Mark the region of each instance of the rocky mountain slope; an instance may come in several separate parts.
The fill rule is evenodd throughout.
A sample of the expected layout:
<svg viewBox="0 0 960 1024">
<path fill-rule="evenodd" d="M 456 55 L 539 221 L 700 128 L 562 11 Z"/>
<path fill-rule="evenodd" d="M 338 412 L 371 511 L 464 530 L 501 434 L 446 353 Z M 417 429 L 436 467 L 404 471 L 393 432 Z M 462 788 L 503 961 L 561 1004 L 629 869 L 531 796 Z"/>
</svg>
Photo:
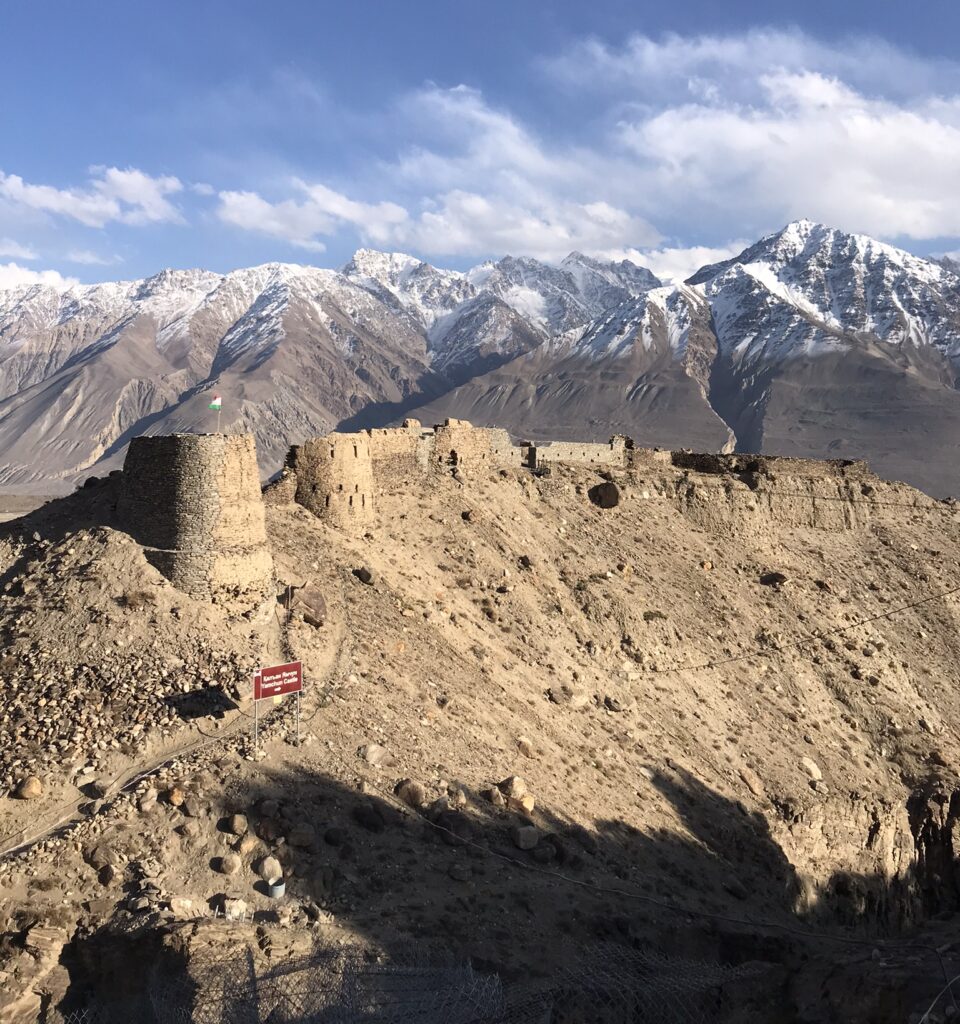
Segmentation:
<svg viewBox="0 0 960 1024">
<path fill-rule="evenodd" d="M 0 293 L 0 487 L 49 492 L 117 466 L 129 437 L 142 432 L 213 429 L 217 418 L 206 410 L 212 392 L 223 395 L 223 428 L 255 431 L 265 470 L 277 469 L 289 444 L 333 429 L 385 425 L 411 414 L 428 421 L 453 416 L 506 427 L 518 435 L 590 440 L 625 432 L 644 444 L 820 456 L 867 457 L 881 471 L 939 494 L 960 492 L 960 280 L 951 261 L 928 261 L 871 239 L 799 220 L 721 264 L 702 268 L 682 286 L 664 288 L 650 272 L 627 261 L 605 263 L 574 252 L 555 268 L 528 258 L 507 257 L 461 272 L 439 269 L 408 255 L 359 250 L 339 272 L 277 263 L 218 275 L 201 271 L 166 271 L 149 280 L 63 289 L 35 286 Z"/>
<path fill-rule="evenodd" d="M 676 289 L 653 289 L 608 311 L 585 327 L 564 334 L 431 403 L 423 412 L 425 419 L 454 413 L 482 423 L 500 423 L 521 434 L 600 437 L 621 431 L 653 444 L 814 456 L 865 457 L 881 471 L 939 494 L 960 492 L 960 280 L 951 266 L 925 260 L 871 239 L 800 220 L 724 263 L 704 268 Z"/>
<path fill-rule="evenodd" d="M 603 264 L 573 255 L 568 272 L 531 261 L 504 260 L 468 274 L 439 270 L 408 256 L 360 250 L 340 272 L 275 263 L 220 275 L 200 271 L 165 271 L 149 280 L 60 289 L 38 285 L 0 292 L 0 485 L 49 490 L 119 465 L 127 440 L 138 433 L 213 429 L 217 418 L 206 410 L 213 392 L 223 395 L 224 427 L 256 432 L 264 465 L 276 470 L 290 442 L 325 433 L 344 421 L 376 422 L 443 392 L 541 344 L 557 324 L 583 323 L 611 302 L 657 283 L 648 273 L 628 263 Z"/>
<path fill-rule="evenodd" d="M 955 839 L 960 823 L 960 702 L 955 685 L 960 534 L 957 506 L 866 474 L 777 464 L 754 470 L 724 462 L 610 471 L 620 502 L 602 510 L 587 495 L 603 478 L 587 466 L 556 466 L 549 477 L 519 469 L 435 477 L 422 491 L 386 500 L 362 537 L 331 529 L 294 504 L 267 507 L 268 533 L 279 576 L 319 587 L 327 603 L 324 621 L 233 618 L 170 587 L 113 519 L 113 478 L 0 527 L 5 685 L 0 700 L 0 1016 L 14 1024 L 33 1024 L 52 1008 L 79 1009 L 87 998 L 149 996 L 146 962 L 193 971 L 206 950 L 243 952 L 245 969 L 277 968 L 312 948 L 360 949 L 370 965 L 429 942 L 522 993 L 552 992 L 559 971 L 573 979 L 592 943 L 614 951 L 654 950 L 670 1001 L 697 994 L 692 982 L 720 966 L 745 969 L 712 992 L 699 1018 L 731 1024 L 897 1024 L 923 1012 L 960 963 L 955 920 L 960 901 Z M 306 666 L 301 746 L 296 746 L 292 708 L 273 726 L 264 707 L 263 758 L 250 749 L 249 666 L 294 656 Z M 593 974 L 590 1006 L 564 1000 L 566 1022 L 596 1024 L 601 975 Z M 628 967 L 613 966 L 610 977 L 621 994 L 638 980 Z M 272 897 L 263 881 L 272 869 L 283 872 L 287 894 Z M 18 848 L 62 819 L 67 830 Z M 256 920 L 213 920 L 213 908 Z"/>
</svg>

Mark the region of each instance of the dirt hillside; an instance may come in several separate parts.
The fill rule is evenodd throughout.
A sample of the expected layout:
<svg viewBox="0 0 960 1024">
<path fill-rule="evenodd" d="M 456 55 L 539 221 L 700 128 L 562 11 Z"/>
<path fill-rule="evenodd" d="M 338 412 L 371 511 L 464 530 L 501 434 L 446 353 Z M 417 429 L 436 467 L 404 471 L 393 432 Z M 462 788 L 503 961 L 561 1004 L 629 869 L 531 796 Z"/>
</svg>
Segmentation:
<svg viewBox="0 0 960 1024">
<path fill-rule="evenodd" d="M 282 601 L 258 615 L 236 616 L 175 591 L 115 524 L 116 480 L 107 480 L 0 527 L 0 598 L 2 635 L 0 860 L 0 1016 L 9 1021 L 45 1021 L 46 1007 L 79 1005 L 104 977 L 126 977 L 135 939 L 189 954 L 207 945 L 245 944 L 275 958 L 322 938 L 397 954 L 412 942 L 433 943 L 516 986 L 550 978 L 596 942 L 740 968 L 710 1019 L 730 1021 L 903 1021 L 929 1004 L 960 955 L 949 934 L 960 897 L 955 835 L 960 827 L 960 696 L 957 692 L 960 508 L 869 476 L 855 488 L 826 474 L 697 472 L 664 466 L 651 472 L 555 467 L 548 476 L 514 468 L 466 478 L 440 477 L 421 493 L 381 502 L 376 523 L 360 536 L 330 529 L 297 504 L 268 506 L 268 535 L 280 581 L 320 591 L 325 613 Z M 302 658 L 307 682 L 298 747 L 290 700 L 265 727 L 262 752 L 254 754 L 248 680 L 254 664 Z M 268 894 L 265 859 L 277 858 L 287 885 L 282 900 Z M 601 509 L 587 492 L 613 482 L 617 505 Z M 241 922 L 202 918 L 225 901 Z M 66 829 L 33 840 L 59 821 Z"/>
</svg>

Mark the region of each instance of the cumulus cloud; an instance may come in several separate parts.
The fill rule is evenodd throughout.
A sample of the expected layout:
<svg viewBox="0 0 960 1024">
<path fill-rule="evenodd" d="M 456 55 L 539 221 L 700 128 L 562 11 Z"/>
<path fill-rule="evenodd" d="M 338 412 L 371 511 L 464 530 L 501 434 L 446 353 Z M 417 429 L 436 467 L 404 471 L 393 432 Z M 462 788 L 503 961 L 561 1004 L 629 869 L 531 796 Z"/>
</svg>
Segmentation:
<svg viewBox="0 0 960 1024">
<path fill-rule="evenodd" d="M 874 39 L 850 40 L 830 46 L 801 33 L 759 30 L 736 36 L 635 36 L 619 49 L 587 41 L 547 65 L 559 85 L 595 92 L 614 126 L 607 140 L 611 154 L 629 154 L 643 210 L 657 209 L 674 234 L 693 235 L 697 224 L 730 232 L 769 230 L 801 216 L 886 238 L 926 239 L 960 234 L 960 194 L 952 185 L 960 170 L 960 64 L 920 59 Z"/>
<path fill-rule="evenodd" d="M 0 202 L 100 227 L 114 222 L 144 224 L 181 220 L 173 198 L 182 191 L 184 203 L 213 204 L 218 221 L 316 253 L 343 234 L 378 248 L 404 248 L 429 257 L 469 259 L 507 253 L 558 260 L 574 249 L 594 253 L 631 253 L 665 279 L 682 279 L 700 265 L 733 254 L 742 238 L 755 238 L 801 216 L 886 239 L 937 240 L 941 248 L 956 248 L 960 221 L 960 62 L 922 58 L 875 39 L 859 37 L 828 44 L 797 31 L 758 29 L 734 35 L 634 36 L 615 46 L 588 39 L 539 64 L 542 75 L 532 85 L 550 94 L 528 96 L 525 109 L 562 110 L 564 116 L 536 121 L 470 87 L 422 87 L 373 112 L 352 112 L 337 129 L 349 144 L 375 123 L 379 155 L 351 164 L 348 144 L 344 161 L 299 171 L 279 185 L 251 179 L 241 189 L 152 175 L 133 168 L 94 168 L 83 186 L 61 189 L 0 173 Z"/>
<path fill-rule="evenodd" d="M 79 283 L 77 279 L 66 277 L 53 270 L 36 270 L 23 267 L 13 262 L 5 264 L 0 264 L 0 290 L 4 290 L 33 285 L 41 285 L 53 287 L 59 289 L 66 289 Z"/>
<path fill-rule="evenodd" d="M 38 258 L 38 254 L 33 250 L 27 246 L 20 244 L 9 238 L 0 238 L 0 258 L 4 258 L 30 260 L 34 260 Z"/>
<path fill-rule="evenodd" d="M 378 167 L 380 185 L 406 198 L 405 205 L 392 201 L 360 202 L 321 183 L 291 182 L 296 195 L 271 201 L 256 192 L 221 192 L 218 214 L 226 222 L 282 238 L 294 245 L 319 251 L 325 246 L 321 239 L 348 225 L 356 229 L 365 244 L 410 248 L 436 256 L 475 256 L 509 252 L 558 260 L 573 249 L 590 250 L 629 243 L 654 245 L 661 237 L 647 220 L 604 194 L 610 190 L 601 186 L 604 157 L 586 150 L 550 148 L 510 115 L 489 106 L 476 90 L 461 87 L 445 90 L 430 87 L 404 99 L 399 106 L 406 123 L 429 142 L 413 143 Z"/>
<path fill-rule="evenodd" d="M 218 217 L 226 223 L 282 239 L 296 246 L 313 251 L 323 251 L 326 245 L 315 236 L 331 234 L 345 224 L 358 229 L 363 237 L 381 245 L 390 240 L 392 230 L 407 218 L 407 211 L 393 202 L 366 203 L 358 202 L 321 184 L 309 184 L 295 179 L 291 184 L 298 196 L 271 203 L 253 191 L 223 191 L 219 193 Z"/>
<path fill-rule="evenodd" d="M 100 228 L 113 221 L 134 225 L 164 222 L 182 222 L 182 216 L 167 196 L 182 191 L 182 185 L 176 177 L 166 176 L 154 177 L 136 168 L 94 167 L 87 187 L 62 189 L 52 186 L 25 182 L 21 176 L 0 172 L 0 196 L 19 206 L 76 220 L 85 226 Z"/>
</svg>

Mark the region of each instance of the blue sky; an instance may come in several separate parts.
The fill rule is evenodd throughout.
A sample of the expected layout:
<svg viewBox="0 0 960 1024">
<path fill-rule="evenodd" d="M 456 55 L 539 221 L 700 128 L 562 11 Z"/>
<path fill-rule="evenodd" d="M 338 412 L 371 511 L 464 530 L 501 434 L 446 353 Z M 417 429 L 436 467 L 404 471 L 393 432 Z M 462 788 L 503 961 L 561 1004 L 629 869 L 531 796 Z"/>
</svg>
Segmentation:
<svg viewBox="0 0 960 1024">
<path fill-rule="evenodd" d="M 3 6 L 0 22 L 6 49 L 0 76 L 0 283 L 140 277 L 170 265 L 224 270 L 275 259 L 338 266 L 359 246 L 408 251 L 444 266 L 461 267 L 507 252 L 557 260 L 572 249 L 637 259 L 665 276 L 680 275 L 796 218 L 807 217 L 896 242 L 922 254 L 960 249 L 960 4 L 938 0 L 919 3 L 809 0 L 803 5 L 714 2 L 648 4 L 601 0 L 583 3 L 317 2 L 136 2 L 51 2 Z"/>
</svg>

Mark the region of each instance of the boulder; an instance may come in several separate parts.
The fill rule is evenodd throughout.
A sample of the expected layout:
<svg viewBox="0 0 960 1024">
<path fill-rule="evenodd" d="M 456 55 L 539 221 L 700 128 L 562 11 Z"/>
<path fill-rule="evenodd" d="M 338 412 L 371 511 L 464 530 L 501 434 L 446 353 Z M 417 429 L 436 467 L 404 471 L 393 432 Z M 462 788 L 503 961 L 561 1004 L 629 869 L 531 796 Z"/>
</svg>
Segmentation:
<svg viewBox="0 0 960 1024">
<path fill-rule="evenodd" d="M 219 872 L 225 875 L 234 875 L 238 873 L 242 866 L 242 859 L 236 852 L 230 852 L 223 855 L 219 861 Z"/>
<path fill-rule="evenodd" d="M 24 778 L 16 787 L 14 791 L 14 796 L 18 799 L 28 800 L 40 798 L 43 794 L 43 785 L 39 777 L 35 775 L 31 775 Z"/>
<path fill-rule="evenodd" d="M 275 882 L 283 877 L 283 870 L 280 862 L 275 856 L 267 856 L 260 861 L 257 868 L 257 872 L 260 878 L 269 883 Z"/>
<path fill-rule="evenodd" d="M 539 829 L 531 825 L 514 827 L 511 832 L 511 837 L 514 844 L 518 849 L 526 851 L 532 850 L 538 843 L 540 836 Z"/>
<path fill-rule="evenodd" d="M 409 779 L 404 779 L 399 782 L 395 788 L 395 793 L 401 801 L 411 807 L 417 809 L 421 808 L 427 802 L 428 796 L 426 788 L 422 783 Z"/>
<path fill-rule="evenodd" d="M 588 497 L 592 504 L 603 509 L 610 509 L 619 505 L 621 498 L 620 488 L 612 481 L 605 481 L 592 487 L 588 491 Z"/>
<path fill-rule="evenodd" d="M 248 831 L 249 826 L 246 816 L 238 813 L 229 816 L 225 824 L 225 831 L 231 835 L 240 836 L 244 836 Z"/>
<path fill-rule="evenodd" d="M 497 787 L 505 797 L 510 798 L 519 799 L 526 795 L 527 791 L 527 785 L 521 777 L 517 776 L 510 776 L 497 784 Z"/>
</svg>

